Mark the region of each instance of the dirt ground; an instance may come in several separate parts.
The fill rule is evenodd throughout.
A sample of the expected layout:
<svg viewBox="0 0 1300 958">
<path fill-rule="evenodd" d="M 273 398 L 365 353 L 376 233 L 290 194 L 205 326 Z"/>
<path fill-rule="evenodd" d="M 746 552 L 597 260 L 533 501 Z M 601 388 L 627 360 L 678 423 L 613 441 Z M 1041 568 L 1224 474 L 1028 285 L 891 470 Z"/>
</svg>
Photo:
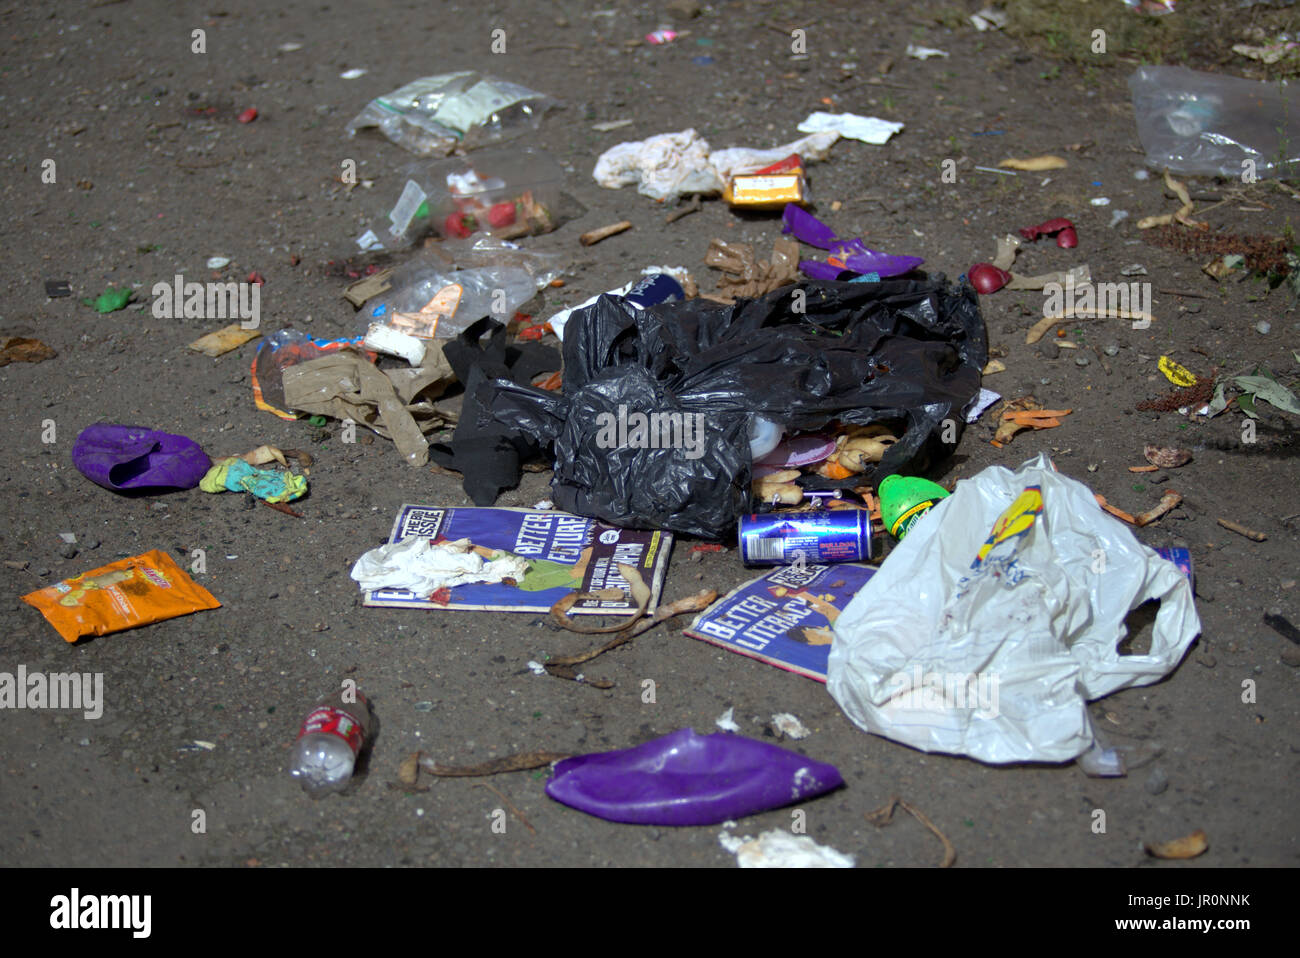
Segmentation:
<svg viewBox="0 0 1300 958">
<path fill-rule="evenodd" d="M 1208 278 L 1199 257 L 1150 244 L 1135 222 L 1179 205 L 1144 168 L 1126 78 L 1150 52 L 1113 45 L 1091 65 L 1057 55 L 1033 33 L 977 32 L 961 18 L 982 3 L 710 3 L 693 19 L 646 4 L 225 3 L 198 15 L 166 2 L 13 5 L 1 15 L 5 218 L 0 333 L 42 338 L 58 357 L 3 367 L 0 671 L 103 672 L 104 715 L 14 709 L 0 716 L 0 860 L 17 865 L 735 866 L 714 829 L 616 826 L 546 798 L 543 771 L 487 779 L 440 780 L 422 794 L 389 789 L 402 758 L 421 748 L 446 764 L 470 764 L 534 748 L 577 753 L 628 747 L 689 725 L 704 733 L 731 706 L 743 733 L 771 741 L 770 715 L 792 711 L 814 734 L 790 747 L 840 767 L 848 787 L 806 804 L 807 834 L 869 866 L 935 865 L 939 843 L 910 818 L 878 830 L 863 816 L 897 794 L 919 807 L 955 844 L 959 866 L 1156 866 L 1140 845 L 1204 829 L 1211 848 L 1185 867 L 1297 865 L 1297 649 L 1261 621 L 1269 609 L 1299 623 L 1296 418 L 1260 403 L 1259 442 L 1245 445 L 1237 407 L 1207 422 L 1134 408 L 1173 389 L 1156 367 L 1165 354 L 1200 374 L 1268 369 L 1286 385 L 1300 377 L 1300 324 L 1288 287 Z M 981 298 L 991 343 L 1006 369 L 985 379 L 987 388 L 1073 411 L 1060 426 L 995 448 L 989 419 L 971 428 L 935 478 L 946 481 L 1049 452 L 1058 468 L 1132 513 L 1149 509 L 1170 486 L 1185 496 L 1180 508 L 1135 534 L 1146 544 L 1191 549 L 1204 634 L 1169 679 L 1092 704 L 1097 727 L 1141 760 L 1125 779 L 1089 779 L 1075 766 L 998 767 L 913 750 L 857 730 L 819 684 L 681 636 L 682 619 L 603 657 L 593 671 L 616 682 L 607 692 L 529 673 L 527 661 L 586 649 L 589 639 L 554 631 L 534 616 L 363 609 L 348 570 L 359 554 L 383 541 L 401 503 L 468 504 L 457 478 L 405 465 L 389 442 L 342 444 L 337 427 L 282 421 L 252 406 L 248 347 L 213 360 L 185 348 L 218 322 L 155 319 L 147 307 L 155 282 L 263 277 L 262 331 L 292 326 L 324 337 L 358 329 L 336 262 L 347 255 L 362 202 L 397 190 L 410 155 L 378 137 L 346 138 L 343 126 L 371 98 L 421 75 L 475 67 L 555 95 L 564 105 L 524 140 L 559 157 L 578 217 L 526 245 L 562 254 L 567 284 L 527 307 L 539 316 L 625 282 L 647 265 L 687 265 L 706 292 L 717 278 L 700 263 L 713 236 L 771 247 L 779 215 L 734 215 L 718 200 L 668 226 L 663 207 L 629 189 L 603 190 L 590 177 L 596 156 L 619 141 L 694 127 L 716 147 L 788 143 L 811 110 L 851 111 L 906 123 L 884 147 L 842 140 L 810 174 L 819 216 L 877 249 L 918 256 L 952 279 L 993 254 L 994 236 L 1059 215 L 1078 225 L 1077 250 L 1042 242 L 1022 253 L 1016 270 L 1034 274 L 1087 262 L 1095 279 L 1118 281 L 1136 263 L 1155 288 L 1151 328 L 1093 319 L 1065 329 L 1077 349 L 1025 345 L 1025 331 L 1042 316 L 1041 293 L 1005 291 Z M 190 436 L 216 455 L 268 444 L 312 450 L 311 490 L 295 520 L 235 496 L 190 492 L 126 499 L 87 482 L 71 465 L 72 440 L 95 421 L 139 424 Z M 185 561 L 198 548 L 209 556 L 202 582 L 222 608 L 70 646 L 19 596 L 115 559 L 157 548 Z M 347 793 L 312 802 L 287 775 L 288 750 L 309 704 L 350 676 L 372 700 L 381 726 L 361 781 Z M 1280 235 L 1300 216 L 1300 196 L 1284 188 L 1188 179 L 1212 230 Z M 733 548 L 694 562 L 680 539 L 665 585 L 666 600 L 751 579 Z M 1148 443 L 1191 447 L 1193 462 L 1158 479 L 1130 472 Z M 1051 152 L 1068 158 L 1068 168 L 1016 177 L 975 171 L 1005 158 Z M 80 303 L 112 284 L 136 289 L 136 306 L 102 315 Z M 548 496 L 549 473 L 530 473 L 497 504 L 528 505 Z M 587 249 L 578 233 L 625 218 L 634 228 Z M 745 819 L 740 833 L 791 827 L 788 808 Z M 686 32 L 670 45 L 635 42 L 665 21 Z M 1193 65 L 1244 75 L 1252 64 L 1215 55 Z M 347 190 L 338 177 L 349 158 L 373 188 Z M 922 61 L 904 56 L 908 43 L 944 49 L 950 56 Z M 1221 516 L 1267 535 L 1258 543 L 1217 525 Z M 47 298 L 44 280 L 69 279 L 72 297 Z M 806 29 L 807 57 L 791 55 L 791 29 Z M 512 807 L 504 834 L 491 828 L 503 803 Z M 192 52 L 192 30 L 206 30 L 206 53 Z M 641 702 L 644 678 L 657 683 L 656 703 Z M 956 160 L 956 183 L 940 180 L 945 159 Z M 495 28 L 505 30 L 505 53 L 490 52 Z M 593 125 L 624 119 L 632 125 L 601 133 Z"/>
</svg>

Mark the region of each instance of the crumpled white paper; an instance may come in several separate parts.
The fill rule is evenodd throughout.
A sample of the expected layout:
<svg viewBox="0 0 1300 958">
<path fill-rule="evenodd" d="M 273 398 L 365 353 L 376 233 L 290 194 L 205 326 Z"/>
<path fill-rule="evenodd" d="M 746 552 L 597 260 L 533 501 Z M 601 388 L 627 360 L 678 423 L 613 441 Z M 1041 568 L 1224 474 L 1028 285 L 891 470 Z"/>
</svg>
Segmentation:
<svg viewBox="0 0 1300 958">
<path fill-rule="evenodd" d="M 800 132 L 817 133 L 832 131 L 846 138 L 877 145 L 883 145 L 896 133 L 900 132 L 904 127 L 903 123 L 849 113 L 834 114 L 818 111 L 810 114 L 797 128 Z"/>
<path fill-rule="evenodd" d="M 820 845 L 809 836 L 799 836 L 777 829 L 762 832 L 758 838 L 736 836 L 724 831 L 718 837 L 723 848 L 736 855 L 738 867 L 744 868 L 855 868 L 855 859 L 827 846 Z"/>
<path fill-rule="evenodd" d="M 507 578 L 521 580 L 527 569 L 527 559 L 506 552 L 487 560 L 474 551 L 470 539 L 435 544 L 429 538 L 415 537 L 377 547 L 363 554 L 352 567 L 351 576 L 364 590 L 389 589 L 403 589 L 424 597 L 440 588 L 475 583 L 497 583 Z"/>
<path fill-rule="evenodd" d="M 713 193 L 721 190 L 727 177 L 735 173 L 762 168 L 797 152 L 807 163 L 823 160 L 838 137 L 834 132 L 817 133 L 769 150 L 734 148 L 715 151 L 693 128 L 678 132 L 656 135 L 644 140 L 621 143 L 604 152 L 598 159 L 593 172 L 595 180 L 605 188 L 615 189 L 636 184 L 639 193 L 657 200 L 670 200 L 689 193 Z"/>
</svg>

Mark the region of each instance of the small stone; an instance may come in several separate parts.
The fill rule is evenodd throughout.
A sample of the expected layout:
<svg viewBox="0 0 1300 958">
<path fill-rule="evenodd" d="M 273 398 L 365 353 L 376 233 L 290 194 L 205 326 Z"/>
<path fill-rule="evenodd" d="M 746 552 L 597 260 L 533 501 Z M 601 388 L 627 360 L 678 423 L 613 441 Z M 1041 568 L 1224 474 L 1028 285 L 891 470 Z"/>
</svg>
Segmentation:
<svg viewBox="0 0 1300 958">
<path fill-rule="evenodd" d="M 1075 362 L 1077 366 L 1084 367 L 1088 366 L 1090 362 L 1088 355 L 1080 355 L 1075 358 Z"/>
<path fill-rule="evenodd" d="M 665 7 L 668 13 L 685 21 L 699 16 L 701 12 L 700 4 L 692 0 L 671 0 Z"/>
<path fill-rule="evenodd" d="M 63 558 L 70 559 L 74 558 L 79 552 L 78 547 L 72 543 L 61 543 L 57 551 Z"/>
<path fill-rule="evenodd" d="M 1145 783 L 1145 788 L 1147 792 L 1153 795 L 1158 795 L 1166 791 L 1169 785 L 1169 780 L 1167 774 L 1158 766 L 1153 768 L 1147 777 Z"/>
<path fill-rule="evenodd" d="M 1295 668 L 1300 666 L 1300 647 L 1289 643 L 1282 648 L 1280 655 L 1282 661 L 1289 666 Z"/>
<path fill-rule="evenodd" d="M 1054 341 L 1046 340 L 1041 340 L 1039 344 L 1038 351 L 1041 356 L 1046 359 L 1053 360 L 1059 357 L 1060 352 L 1060 348 Z"/>
<path fill-rule="evenodd" d="M 1271 323 L 1262 320 L 1256 324 L 1254 328 L 1261 334 L 1268 334 L 1271 329 Z"/>
<path fill-rule="evenodd" d="M 207 269 L 220 269 L 226 267 L 231 262 L 230 258 L 221 256 L 212 256 L 206 262 Z"/>
<path fill-rule="evenodd" d="M 1119 347 L 1115 344 L 1108 344 L 1103 348 L 1103 352 L 1108 356 L 1114 357 L 1119 353 Z"/>
<path fill-rule="evenodd" d="M 1280 582 L 1279 584 L 1281 589 L 1288 590 L 1295 588 L 1297 581 L 1296 579 L 1288 579 Z"/>
</svg>

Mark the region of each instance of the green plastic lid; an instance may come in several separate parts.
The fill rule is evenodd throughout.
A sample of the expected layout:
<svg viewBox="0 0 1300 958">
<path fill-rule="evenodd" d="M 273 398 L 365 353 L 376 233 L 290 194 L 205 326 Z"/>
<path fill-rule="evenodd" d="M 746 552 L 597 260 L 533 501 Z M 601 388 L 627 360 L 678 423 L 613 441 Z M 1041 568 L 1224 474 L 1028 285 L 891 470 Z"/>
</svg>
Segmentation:
<svg viewBox="0 0 1300 958">
<path fill-rule="evenodd" d="M 878 488 L 883 523 L 890 533 L 901 540 L 917 519 L 940 501 L 951 494 L 941 486 L 925 478 L 894 475 L 886 478 Z"/>
</svg>

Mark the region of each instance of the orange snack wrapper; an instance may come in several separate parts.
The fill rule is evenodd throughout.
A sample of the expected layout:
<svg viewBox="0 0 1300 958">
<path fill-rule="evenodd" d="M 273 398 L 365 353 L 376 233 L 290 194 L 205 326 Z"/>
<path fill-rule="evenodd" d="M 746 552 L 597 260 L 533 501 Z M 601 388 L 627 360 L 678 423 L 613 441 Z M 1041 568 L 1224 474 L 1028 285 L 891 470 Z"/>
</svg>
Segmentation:
<svg viewBox="0 0 1300 958">
<path fill-rule="evenodd" d="M 109 634 L 203 610 L 221 607 L 221 602 L 200 586 L 167 554 L 157 549 L 118 561 L 23 596 L 23 601 L 37 609 L 68 643 L 85 636 Z"/>
</svg>

